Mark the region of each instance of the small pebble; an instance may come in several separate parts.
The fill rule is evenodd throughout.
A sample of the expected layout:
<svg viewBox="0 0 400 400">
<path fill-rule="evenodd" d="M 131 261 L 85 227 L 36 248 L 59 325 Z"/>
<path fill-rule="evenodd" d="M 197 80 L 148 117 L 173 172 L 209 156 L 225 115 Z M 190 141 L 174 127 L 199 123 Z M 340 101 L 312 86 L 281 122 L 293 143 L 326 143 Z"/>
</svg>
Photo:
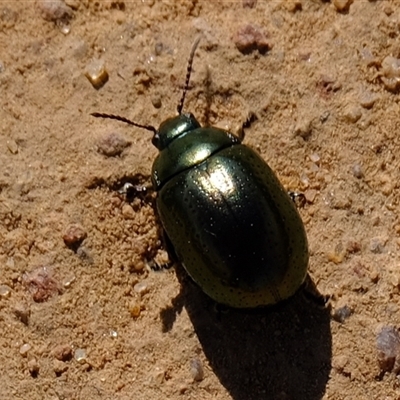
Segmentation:
<svg viewBox="0 0 400 400">
<path fill-rule="evenodd" d="M 204 378 L 204 370 L 201 362 L 200 359 L 196 358 L 197 359 L 192 359 L 190 362 L 190 369 L 191 375 L 194 381 L 198 382 L 203 380 Z"/>
<path fill-rule="evenodd" d="M 346 305 L 342 307 L 341 307 L 334 311 L 333 315 L 332 316 L 335 321 L 342 323 L 351 316 L 352 312 L 350 308 Z"/>
<path fill-rule="evenodd" d="M 78 247 L 81 243 L 87 236 L 87 234 L 83 227 L 79 224 L 72 224 L 67 227 L 63 236 L 64 243 L 69 247 Z"/>
<path fill-rule="evenodd" d="M 299 136 L 306 140 L 311 135 L 312 129 L 312 125 L 310 120 L 308 119 L 300 119 L 302 120 L 298 121 L 294 129 L 294 134 L 295 136 Z"/>
<path fill-rule="evenodd" d="M 299 11 L 302 10 L 302 4 L 300 0 L 287 0 L 283 2 L 282 2 L 288 11 L 293 12 Z"/>
<path fill-rule="evenodd" d="M 130 146 L 132 142 L 126 139 L 119 133 L 112 132 L 100 138 L 97 142 L 97 151 L 100 153 L 109 157 L 119 156 L 123 151 L 126 148 Z"/>
<path fill-rule="evenodd" d="M 361 95 L 359 101 L 361 106 L 366 109 L 371 109 L 379 97 L 375 94 L 368 91 L 364 91 Z"/>
<path fill-rule="evenodd" d="M 400 59 L 391 56 L 387 56 L 382 62 L 381 67 L 382 67 L 381 72 L 381 78 L 384 85 L 387 90 L 392 91 L 397 91 L 400 87 Z"/>
<path fill-rule="evenodd" d="M 364 175 L 362 167 L 360 164 L 356 163 L 357 164 L 353 164 L 352 169 L 353 176 L 357 178 L 358 179 L 360 179 L 364 177 Z"/>
<path fill-rule="evenodd" d="M 353 0 L 332 0 L 333 5 L 335 6 L 336 10 L 341 12 L 343 11 L 347 11 L 352 3 L 353 3 Z"/>
<path fill-rule="evenodd" d="M 66 288 L 70 287 L 71 286 L 74 281 L 75 283 L 76 277 L 75 275 L 71 275 L 69 276 L 62 281 L 63 286 Z"/>
<path fill-rule="evenodd" d="M 147 282 L 146 281 L 142 281 L 138 283 L 133 287 L 133 288 L 135 292 L 141 295 L 143 295 L 149 292 L 149 290 L 150 290 Z"/>
<path fill-rule="evenodd" d="M 27 305 L 22 303 L 18 303 L 14 308 L 13 313 L 14 311 L 14 314 L 23 324 L 28 325 L 29 323 L 30 314 L 30 310 L 28 306 Z"/>
<path fill-rule="evenodd" d="M 362 248 L 361 243 L 355 240 L 349 240 L 346 244 L 346 252 L 352 254 L 360 252 Z"/>
<path fill-rule="evenodd" d="M 9 297 L 11 293 L 12 289 L 7 285 L 0 285 L 0 297 L 5 298 Z"/>
<path fill-rule="evenodd" d="M 400 371 L 400 362 L 399 358 L 400 352 L 400 337 L 399 330 L 392 326 L 384 326 L 380 331 L 377 336 L 376 341 L 376 345 L 378 353 L 378 362 L 380 369 L 384 372 L 393 372 L 397 375 Z"/>
<path fill-rule="evenodd" d="M 94 260 L 91 252 L 88 248 L 84 246 L 80 246 L 77 250 L 76 253 L 79 258 L 89 264 L 93 264 Z"/>
<path fill-rule="evenodd" d="M 74 10 L 77 10 L 79 8 L 80 2 L 79 0 L 65 0 L 65 3 L 66 5 Z"/>
<path fill-rule="evenodd" d="M 96 59 L 91 62 L 86 66 L 85 75 L 95 89 L 99 89 L 104 86 L 107 81 L 108 81 L 109 77 L 107 70 L 106 71 L 104 60 Z"/>
<path fill-rule="evenodd" d="M 385 250 L 385 245 L 380 238 L 372 238 L 370 242 L 370 251 L 375 254 L 380 254 L 384 252 Z"/>
<path fill-rule="evenodd" d="M 320 115 L 320 119 L 321 123 L 325 123 L 328 119 L 330 115 L 330 111 L 327 110 L 325 111 Z"/>
<path fill-rule="evenodd" d="M 86 360 L 86 351 L 83 349 L 79 348 L 75 350 L 74 357 L 76 361 L 81 362 Z"/>
<path fill-rule="evenodd" d="M 20 347 L 19 351 L 22 356 L 26 356 L 29 351 L 30 351 L 31 347 L 31 345 L 26 343 L 24 344 Z"/>
<path fill-rule="evenodd" d="M 343 373 L 345 369 L 345 368 L 348 364 L 349 361 L 347 356 L 343 355 L 339 355 L 335 357 L 332 364 L 333 364 L 333 366 L 338 372 Z"/>
<path fill-rule="evenodd" d="M 340 241 L 335 247 L 334 251 L 328 253 L 327 255 L 329 260 L 335 263 L 335 264 L 339 264 L 343 262 L 344 259 L 346 254 L 346 250 L 344 248 L 342 243 Z"/>
<path fill-rule="evenodd" d="M 133 208 L 130 204 L 124 204 L 122 207 L 122 214 L 125 219 L 134 219 L 135 217 L 135 212 Z"/>
<path fill-rule="evenodd" d="M 16 142 L 14 140 L 10 139 L 11 140 L 7 140 L 7 144 L 8 150 L 9 150 L 11 154 L 17 154 L 18 152 L 18 146 Z"/>
<path fill-rule="evenodd" d="M 178 390 L 179 394 L 185 394 L 188 390 L 189 389 L 188 385 L 184 384 L 180 384 Z"/>
<path fill-rule="evenodd" d="M 257 4 L 257 0 L 242 0 L 243 9 L 244 8 L 254 8 Z"/>
<path fill-rule="evenodd" d="M 61 344 L 57 346 L 53 349 L 52 353 L 57 360 L 65 362 L 68 361 L 72 359 L 72 347 L 68 344 Z"/>
<path fill-rule="evenodd" d="M 272 48 L 271 44 L 267 37 L 262 31 L 260 27 L 253 25 L 248 24 L 238 30 L 236 34 L 234 35 L 233 40 L 236 46 L 241 53 L 246 54 L 250 53 L 255 50 L 258 50 L 259 53 L 264 54 Z"/>
<path fill-rule="evenodd" d="M 15 261 L 14 257 L 9 257 L 6 262 L 6 268 L 10 269 L 11 270 L 15 270 Z"/>
<path fill-rule="evenodd" d="M 68 364 L 65 363 L 56 359 L 57 360 L 53 360 L 53 370 L 56 376 L 60 376 L 65 372 L 68 370 Z"/>
<path fill-rule="evenodd" d="M 153 95 L 152 97 L 151 95 L 151 100 L 153 107 L 157 109 L 161 108 L 162 104 L 161 97 L 158 95 Z"/>
<path fill-rule="evenodd" d="M 155 55 L 158 56 L 159 56 L 164 52 L 165 48 L 164 44 L 161 42 L 156 42 L 155 45 L 154 52 L 155 50 Z"/>
<path fill-rule="evenodd" d="M 320 156 L 316 153 L 311 153 L 309 157 L 311 161 L 317 164 L 318 164 L 320 160 Z"/>
<path fill-rule="evenodd" d="M 72 19 L 73 13 L 72 9 L 65 4 L 63 0 L 38 0 L 37 4 L 41 17 L 47 21 L 56 22 L 68 23 Z"/>
<path fill-rule="evenodd" d="M 1 25 L 3 29 L 10 29 L 14 27 L 17 22 L 19 18 L 19 16 L 18 12 L 9 7 L 5 6 L 2 6 L 7 3 L 2 1 L 2 5 L 0 15 L 1 21 Z"/>
<path fill-rule="evenodd" d="M 153 373 L 152 380 L 156 385 L 160 385 L 164 382 L 165 376 L 165 371 L 161 370 L 160 368 L 156 368 L 155 372 Z"/>
<path fill-rule="evenodd" d="M 39 267 L 32 271 L 23 275 L 22 280 L 24 284 L 32 295 L 34 302 L 43 302 L 47 300 L 54 295 L 60 292 L 59 288 L 58 283 L 52 276 L 48 268 L 46 267 Z"/>
<path fill-rule="evenodd" d="M 309 202 L 310 204 L 314 203 L 316 197 L 318 193 L 317 190 L 313 189 L 309 189 L 304 192 L 304 195 L 308 204 Z"/>
<path fill-rule="evenodd" d="M 36 359 L 31 359 L 28 363 L 28 369 L 32 377 L 37 377 L 37 376 L 39 373 L 40 367 Z"/>
<path fill-rule="evenodd" d="M 118 336 L 118 332 L 114 330 L 110 330 L 109 332 L 109 336 L 113 338 L 117 338 Z"/>
<path fill-rule="evenodd" d="M 392 15 L 394 11 L 392 7 L 389 5 L 385 5 L 383 9 L 384 13 L 388 16 Z"/>
<path fill-rule="evenodd" d="M 130 313 L 131 316 L 136 319 L 137 318 L 140 316 L 141 310 L 140 304 L 136 303 L 131 303 L 130 305 L 129 303 L 128 309 Z"/>
<path fill-rule="evenodd" d="M 334 93 L 340 90 L 342 86 L 341 83 L 337 82 L 336 79 L 330 76 L 325 75 L 321 75 L 320 79 L 316 82 L 316 86 L 319 91 L 320 91 L 320 95 L 324 98 L 328 98 Z"/>
<path fill-rule="evenodd" d="M 344 114 L 345 119 L 349 122 L 354 123 L 358 121 L 361 118 L 362 114 L 361 108 L 357 106 L 350 106 L 345 109 Z"/>
</svg>

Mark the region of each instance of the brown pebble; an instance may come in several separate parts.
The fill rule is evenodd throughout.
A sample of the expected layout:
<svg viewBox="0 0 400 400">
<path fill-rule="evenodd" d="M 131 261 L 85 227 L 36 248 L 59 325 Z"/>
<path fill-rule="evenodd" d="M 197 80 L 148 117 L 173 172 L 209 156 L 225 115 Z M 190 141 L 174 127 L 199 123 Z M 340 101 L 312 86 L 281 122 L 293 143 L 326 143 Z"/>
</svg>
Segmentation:
<svg viewBox="0 0 400 400">
<path fill-rule="evenodd" d="M 57 281 L 53 278 L 48 268 L 46 267 L 39 267 L 32 271 L 23 275 L 22 280 L 24 284 L 32 295 L 33 300 L 36 302 L 43 302 L 47 300 L 54 295 L 60 292 L 59 286 Z"/>
<path fill-rule="evenodd" d="M 161 97 L 157 94 L 152 96 L 151 97 L 151 101 L 153 106 L 157 109 L 161 108 L 162 104 Z"/>
<path fill-rule="evenodd" d="M 122 208 L 122 214 L 125 219 L 134 219 L 136 214 L 131 205 L 127 204 L 124 204 Z"/>
<path fill-rule="evenodd" d="M 64 361 L 68 361 L 72 359 L 72 349 L 70 345 L 68 344 L 59 344 L 61 345 L 57 345 L 53 350 L 52 353 L 57 360 Z"/>
<path fill-rule="evenodd" d="M 40 367 L 36 359 L 31 359 L 28 363 L 28 369 L 32 377 L 36 377 L 38 375 L 40 368 Z"/>
<path fill-rule="evenodd" d="M 359 100 L 360 104 L 363 108 L 368 109 L 372 108 L 375 103 L 379 98 L 379 96 L 375 94 L 368 91 L 364 91 L 361 95 Z"/>
<path fill-rule="evenodd" d="M 295 136 L 299 136 L 306 140 L 307 139 L 309 138 L 312 132 L 312 121 L 308 119 L 300 119 L 302 120 L 298 121 L 294 129 L 294 134 Z"/>
<path fill-rule="evenodd" d="M 68 364 L 65 364 L 64 362 L 57 360 L 53 360 L 53 369 L 57 377 L 63 375 L 61 374 L 68 370 Z"/>
<path fill-rule="evenodd" d="M 69 247 L 72 247 L 79 246 L 83 240 L 87 237 L 87 233 L 86 232 L 82 226 L 78 224 L 72 224 L 67 227 L 67 228 L 63 236 L 64 243 Z"/>
<path fill-rule="evenodd" d="M 121 154 L 125 148 L 131 145 L 131 141 L 126 140 L 120 133 L 111 132 L 98 140 L 97 145 L 97 151 L 100 153 L 109 157 L 117 156 Z"/>
<path fill-rule="evenodd" d="M 56 22 L 68 23 L 72 19 L 73 15 L 72 9 L 65 4 L 62 0 L 37 0 L 37 6 L 41 15 L 41 17 L 47 21 Z"/>
<path fill-rule="evenodd" d="M 309 189 L 305 191 L 304 194 L 305 197 L 307 202 L 310 203 L 314 203 L 316 197 L 318 193 L 317 190 L 313 189 Z"/>
<path fill-rule="evenodd" d="M 336 10 L 340 12 L 347 11 L 352 3 L 353 3 L 353 0 L 332 0 L 333 5 L 335 6 Z"/>
<path fill-rule="evenodd" d="M 392 7 L 389 5 L 385 5 L 383 9 L 384 13 L 388 16 L 392 15 L 394 11 Z"/>
<path fill-rule="evenodd" d="M 79 0 L 65 0 L 65 3 L 66 5 L 74 10 L 75 10 L 79 9 L 80 3 L 79 5 Z"/>
<path fill-rule="evenodd" d="M 338 82 L 337 82 L 335 78 L 325 75 L 321 75 L 320 79 L 316 82 L 316 87 L 322 97 L 326 99 L 328 98 L 334 93 L 341 89 L 342 85 Z"/>
<path fill-rule="evenodd" d="M 254 8 L 257 4 L 257 0 L 242 0 L 243 9 L 244 8 Z"/>
<path fill-rule="evenodd" d="M 233 40 L 236 46 L 241 53 L 246 54 L 250 53 L 255 50 L 258 50 L 261 54 L 265 54 L 272 46 L 267 37 L 262 31 L 260 27 L 253 25 L 249 24 L 245 26 L 240 28 L 234 36 Z"/>
<path fill-rule="evenodd" d="M 348 122 L 353 123 L 357 122 L 361 117 L 362 116 L 362 112 L 359 106 L 351 105 L 347 107 L 344 112 L 344 117 Z"/>
<path fill-rule="evenodd" d="M 136 303 L 130 303 L 128 307 L 130 313 L 133 318 L 138 318 L 140 316 L 141 310 L 140 304 Z"/>
<path fill-rule="evenodd" d="M 25 304 L 21 303 L 18 303 L 14 308 L 14 314 L 23 324 L 28 325 L 29 323 L 30 311 L 29 307 Z"/>
<path fill-rule="evenodd" d="M 287 0 L 283 2 L 283 3 L 287 10 L 291 12 L 301 11 L 302 9 L 302 4 L 300 0 Z"/>
<path fill-rule="evenodd" d="M 16 142 L 13 140 L 11 139 L 6 141 L 8 149 L 9 150 L 11 154 L 17 154 L 18 152 L 18 146 Z"/>
<path fill-rule="evenodd" d="M 104 86 L 107 81 L 108 81 L 109 77 L 108 73 L 105 67 L 105 64 L 103 60 L 95 59 L 90 62 L 87 66 L 85 71 L 85 75 L 95 89 L 99 89 Z"/>
</svg>

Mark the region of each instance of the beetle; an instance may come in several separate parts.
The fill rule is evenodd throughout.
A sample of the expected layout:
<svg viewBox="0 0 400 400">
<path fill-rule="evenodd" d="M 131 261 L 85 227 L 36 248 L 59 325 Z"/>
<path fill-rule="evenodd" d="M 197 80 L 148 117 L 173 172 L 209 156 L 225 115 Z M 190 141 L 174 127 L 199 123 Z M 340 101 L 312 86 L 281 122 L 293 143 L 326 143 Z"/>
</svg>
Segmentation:
<svg viewBox="0 0 400 400">
<path fill-rule="evenodd" d="M 235 308 L 252 308 L 272 305 L 290 297 L 297 291 L 306 279 L 309 255 L 306 232 L 297 208 L 268 164 L 253 150 L 242 143 L 242 139 L 227 131 L 214 127 L 202 127 L 193 114 L 182 112 L 186 93 L 188 89 L 195 51 L 199 42 L 199 38 L 193 45 L 189 58 L 183 94 L 177 108 L 178 115 L 165 120 L 158 129 L 150 125 L 142 125 L 114 114 L 92 113 L 94 117 L 114 119 L 153 132 L 152 144 L 160 151 L 152 166 L 151 176 L 152 184 L 156 192 L 156 208 L 165 232 L 179 260 L 191 277 L 207 295 L 219 303 Z"/>
</svg>

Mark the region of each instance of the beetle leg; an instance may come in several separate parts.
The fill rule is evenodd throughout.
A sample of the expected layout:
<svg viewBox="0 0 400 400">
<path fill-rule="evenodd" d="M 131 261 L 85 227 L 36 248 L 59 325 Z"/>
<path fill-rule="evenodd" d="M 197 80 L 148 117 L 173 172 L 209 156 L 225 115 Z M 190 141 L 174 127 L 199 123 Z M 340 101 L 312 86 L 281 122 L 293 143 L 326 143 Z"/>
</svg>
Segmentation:
<svg viewBox="0 0 400 400">
<path fill-rule="evenodd" d="M 118 190 L 118 193 L 122 195 L 127 195 L 127 193 L 131 190 L 133 190 L 134 186 L 132 183 L 128 182 L 124 184 L 122 188 Z"/>
<path fill-rule="evenodd" d="M 326 307 L 330 297 L 329 295 L 322 295 L 318 290 L 315 284 L 312 280 L 311 276 L 307 273 L 306 279 L 305 280 L 303 284 L 303 292 L 306 298 L 307 298 L 315 303 L 319 306 L 324 308 Z"/>
<path fill-rule="evenodd" d="M 250 127 L 252 123 L 258 119 L 256 114 L 254 112 L 250 111 L 247 116 L 247 117 L 244 121 L 241 126 L 236 133 L 236 135 L 242 143 L 243 139 L 244 141 L 245 134 L 244 130 Z"/>
<path fill-rule="evenodd" d="M 299 209 L 299 207 L 303 208 L 305 206 L 306 202 L 306 198 L 304 194 L 299 192 L 288 191 L 288 195 Z"/>
<path fill-rule="evenodd" d="M 170 261 L 166 263 L 160 264 L 153 259 L 154 260 L 149 261 L 148 264 L 151 269 L 152 270 L 157 272 L 165 269 L 165 270 L 169 269 L 173 266 L 173 262 Z"/>
</svg>

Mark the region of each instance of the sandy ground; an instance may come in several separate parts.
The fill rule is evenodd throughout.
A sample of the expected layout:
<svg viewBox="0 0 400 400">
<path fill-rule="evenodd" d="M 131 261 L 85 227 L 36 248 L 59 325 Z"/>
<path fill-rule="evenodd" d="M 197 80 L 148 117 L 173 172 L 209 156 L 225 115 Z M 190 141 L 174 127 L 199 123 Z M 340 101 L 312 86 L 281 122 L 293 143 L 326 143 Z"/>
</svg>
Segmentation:
<svg viewBox="0 0 400 400">
<path fill-rule="evenodd" d="M 399 208 L 400 102 L 400 4 L 397 0 L 352 2 L 308 0 L 286 1 L 108 1 L 70 0 L 66 2 L 0 1 L 0 399 L 236 399 L 400 399 L 400 384 L 395 372 L 378 365 L 377 335 L 384 326 L 400 328 Z M 151 133 L 112 121 L 94 119 L 90 112 L 115 113 L 155 127 L 175 112 L 183 87 L 190 48 L 199 34 L 202 38 L 194 59 L 192 79 L 185 107 L 202 122 L 234 131 L 252 111 L 258 118 L 246 132 L 245 143 L 257 150 L 275 171 L 287 189 L 304 192 L 307 202 L 300 210 L 308 234 L 310 249 L 310 273 L 320 292 L 331 297 L 329 307 L 321 308 L 300 292 L 285 304 L 258 312 L 216 311 L 215 306 L 179 268 L 154 272 L 150 267 L 154 258 L 161 263 L 167 257 L 160 240 L 161 231 L 153 209 L 154 194 L 149 190 L 127 200 L 117 192 L 128 180 L 141 188 L 150 186 L 151 165 L 157 153 L 150 140 Z M 243 32 L 250 34 L 250 43 L 246 43 Z"/>
</svg>

